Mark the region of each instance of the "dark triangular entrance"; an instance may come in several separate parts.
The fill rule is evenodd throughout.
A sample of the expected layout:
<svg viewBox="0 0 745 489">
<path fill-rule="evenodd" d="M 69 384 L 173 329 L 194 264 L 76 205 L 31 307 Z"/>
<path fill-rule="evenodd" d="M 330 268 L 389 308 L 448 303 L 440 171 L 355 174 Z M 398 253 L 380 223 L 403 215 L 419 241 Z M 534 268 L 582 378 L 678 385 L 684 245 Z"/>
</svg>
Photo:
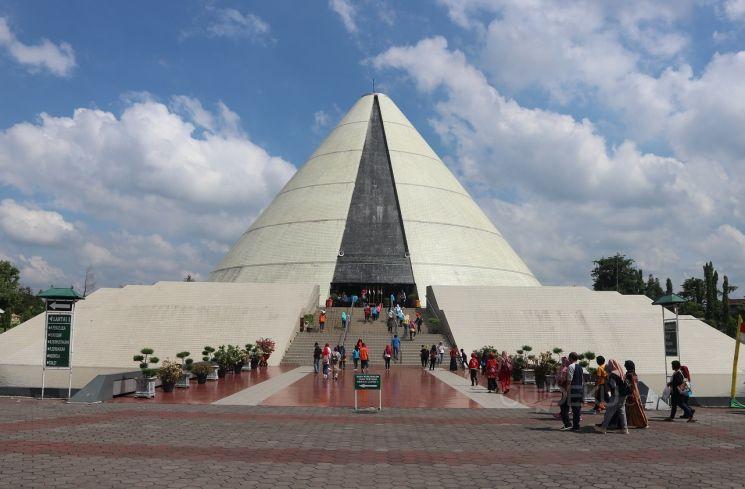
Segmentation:
<svg viewBox="0 0 745 489">
<path fill-rule="evenodd" d="M 339 291 L 346 289 L 352 291 L 361 286 L 382 286 L 390 291 L 404 289 L 408 293 L 414 292 L 414 280 L 385 135 L 377 96 L 375 95 L 363 149 L 332 284 L 332 289 Z"/>
</svg>

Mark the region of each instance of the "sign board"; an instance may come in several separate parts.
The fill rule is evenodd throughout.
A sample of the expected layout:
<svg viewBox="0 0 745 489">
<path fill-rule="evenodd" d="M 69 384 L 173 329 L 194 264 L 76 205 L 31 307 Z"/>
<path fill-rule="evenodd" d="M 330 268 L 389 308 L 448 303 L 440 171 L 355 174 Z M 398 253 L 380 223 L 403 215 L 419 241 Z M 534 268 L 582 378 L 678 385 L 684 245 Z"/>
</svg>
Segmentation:
<svg viewBox="0 0 745 489">
<path fill-rule="evenodd" d="M 677 322 L 674 320 L 670 321 L 664 321 L 664 331 L 665 353 L 666 356 L 678 356 L 678 337 Z"/>
<path fill-rule="evenodd" d="M 73 305 L 73 301 L 56 300 L 48 300 L 46 303 L 46 310 L 52 312 L 56 312 L 60 311 L 65 312 L 71 312 Z"/>
<path fill-rule="evenodd" d="M 45 366 L 48 368 L 70 368 L 70 362 L 72 318 L 72 314 L 60 313 L 58 314 L 47 314 L 45 355 Z"/>
<path fill-rule="evenodd" d="M 381 390 L 381 376 L 378 374 L 354 374 L 354 384 L 355 390 Z"/>
</svg>

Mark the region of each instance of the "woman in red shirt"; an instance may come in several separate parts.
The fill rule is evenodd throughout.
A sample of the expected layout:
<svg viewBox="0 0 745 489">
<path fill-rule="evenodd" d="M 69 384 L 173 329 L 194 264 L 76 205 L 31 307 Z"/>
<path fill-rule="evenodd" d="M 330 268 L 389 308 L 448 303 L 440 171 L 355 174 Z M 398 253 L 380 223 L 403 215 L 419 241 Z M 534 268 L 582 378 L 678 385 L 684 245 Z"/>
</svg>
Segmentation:
<svg viewBox="0 0 745 489">
<path fill-rule="evenodd" d="M 498 368 L 498 363 L 495 357 L 494 352 L 489 352 L 488 359 L 486 364 L 487 386 L 489 392 L 498 392 L 497 384 Z"/>
</svg>

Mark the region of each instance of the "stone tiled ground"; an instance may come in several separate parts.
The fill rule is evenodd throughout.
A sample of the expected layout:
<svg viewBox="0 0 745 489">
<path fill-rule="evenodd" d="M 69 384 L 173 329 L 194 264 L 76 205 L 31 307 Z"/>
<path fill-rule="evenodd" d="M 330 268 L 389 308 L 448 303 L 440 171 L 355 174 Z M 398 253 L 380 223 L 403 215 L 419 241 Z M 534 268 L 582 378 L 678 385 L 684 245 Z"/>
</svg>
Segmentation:
<svg viewBox="0 0 745 489">
<path fill-rule="evenodd" d="M 662 423 L 654 412 L 649 430 L 633 430 L 629 436 L 610 433 L 604 437 L 589 430 L 576 434 L 556 431 L 560 424 L 548 413 L 528 410 L 446 409 L 392 409 L 374 414 L 356 414 L 344 408 L 233 407 L 208 405 L 121 404 L 71 405 L 56 401 L 0 399 L 0 487 L 424 487 L 428 488 L 561 487 L 745 487 L 745 414 L 727 410 L 699 410 L 699 424 Z M 599 417 L 585 414 L 584 422 L 589 428 Z"/>
</svg>

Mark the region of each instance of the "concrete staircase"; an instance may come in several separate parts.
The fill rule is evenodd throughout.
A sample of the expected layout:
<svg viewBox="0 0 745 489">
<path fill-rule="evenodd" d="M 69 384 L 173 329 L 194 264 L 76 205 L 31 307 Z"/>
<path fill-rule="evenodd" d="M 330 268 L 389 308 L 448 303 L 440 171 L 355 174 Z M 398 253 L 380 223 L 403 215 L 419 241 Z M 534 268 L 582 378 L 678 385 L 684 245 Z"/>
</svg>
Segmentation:
<svg viewBox="0 0 745 489">
<path fill-rule="evenodd" d="M 386 325 L 387 317 L 384 309 L 377 321 L 364 323 L 363 308 L 353 308 L 331 307 L 326 309 L 327 319 L 324 332 L 318 331 L 318 324 L 317 320 L 320 309 L 316 312 L 316 323 L 312 331 L 298 332 L 294 338 L 281 363 L 283 365 L 312 365 L 314 344 L 317 341 L 322 348 L 328 342 L 332 347 L 340 343 L 343 336 L 343 331 L 341 323 L 341 311 L 352 312 L 352 321 L 349 326 L 345 344 L 349 364 L 352 365 L 351 353 L 358 338 L 362 338 L 370 352 L 370 365 L 380 365 L 384 363 L 382 356 L 386 344 L 390 344 L 393 334 L 388 332 Z M 429 314 L 426 309 L 416 309 L 410 308 L 405 310 L 414 318 L 416 312 L 421 312 L 424 319 L 421 333 L 414 337 L 413 341 L 408 340 L 408 332 L 402 337 L 401 346 L 402 355 L 400 364 L 406 366 L 420 366 L 420 349 L 423 344 L 429 347 L 440 342 L 449 350 L 450 345 L 446 336 L 438 333 L 429 333 L 434 328 L 427 321 Z M 399 328 L 399 337 L 403 334 Z M 446 352 L 446 362 L 449 357 Z"/>
</svg>

